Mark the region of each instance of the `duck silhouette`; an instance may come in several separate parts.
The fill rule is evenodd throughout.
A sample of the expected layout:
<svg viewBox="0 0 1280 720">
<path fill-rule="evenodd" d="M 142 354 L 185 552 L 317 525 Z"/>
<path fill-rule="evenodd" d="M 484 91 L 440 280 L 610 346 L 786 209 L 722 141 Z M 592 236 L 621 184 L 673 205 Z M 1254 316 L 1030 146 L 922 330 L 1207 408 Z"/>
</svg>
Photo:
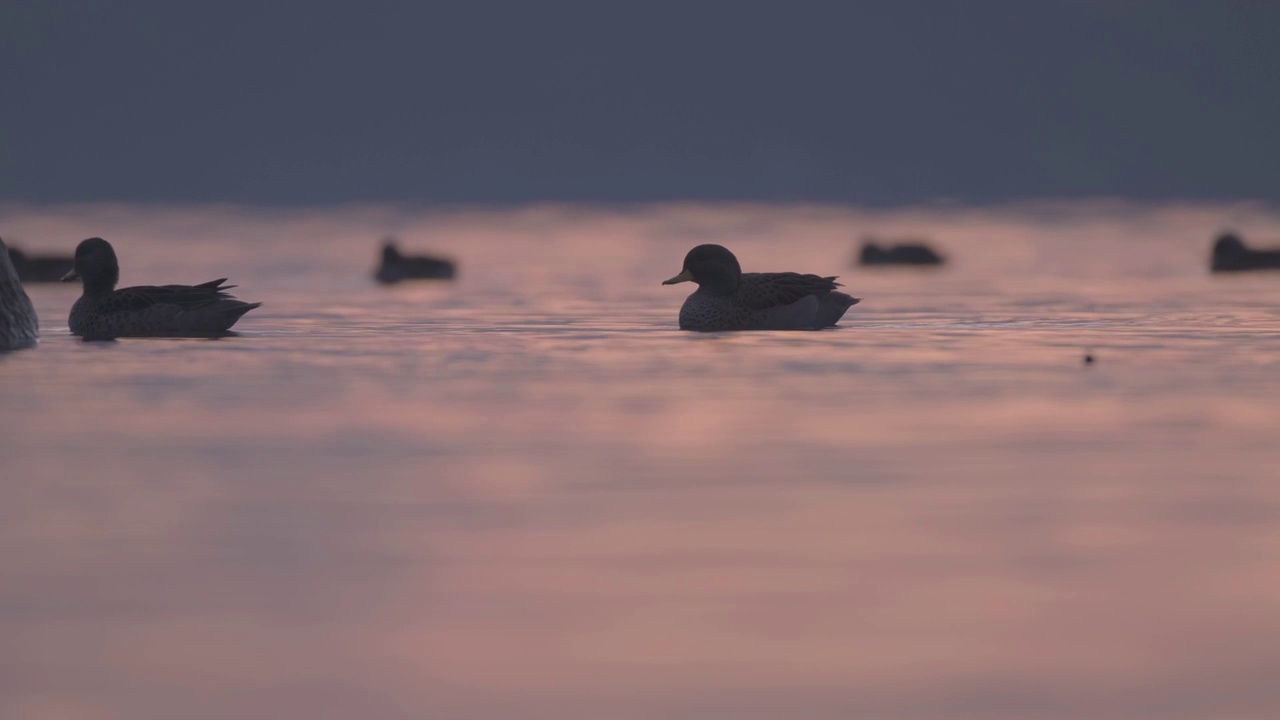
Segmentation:
<svg viewBox="0 0 1280 720">
<path fill-rule="evenodd" d="M 15 247 L 8 247 L 8 255 L 19 278 L 23 283 L 42 282 L 59 282 L 73 267 L 73 257 L 58 255 L 36 255 L 28 254 Z"/>
<path fill-rule="evenodd" d="M 858 259 L 858 264 L 865 266 L 899 265 L 920 266 L 936 266 L 944 263 L 944 258 L 928 246 L 922 243 L 904 243 L 882 247 L 873 241 L 865 241 L 861 248 Z"/>
<path fill-rule="evenodd" d="M 375 273 L 376 280 L 385 285 L 411 279 L 454 279 L 456 272 L 456 264 L 447 259 L 422 256 L 408 256 L 401 253 L 393 239 L 388 238 L 384 243 L 381 254 L 381 263 Z"/>
<path fill-rule="evenodd" d="M 686 299 L 679 313 L 679 327 L 684 330 L 711 331 L 820 329 L 834 325 L 850 307 L 861 300 L 838 291 L 836 278 L 790 272 L 772 273 L 743 273 L 734 254 L 720 245 L 707 244 L 697 246 L 686 254 L 681 274 L 662 282 L 666 285 L 692 281 L 700 287 Z"/>
<path fill-rule="evenodd" d="M 109 242 L 97 237 L 84 240 L 77 247 L 72 270 L 63 280 L 81 279 L 84 292 L 72 307 L 68 321 L 71 332 L 87 339 L 104 339 L 153 336 L 204 337 L 224 334 L 246 313 L 262 304 L 239 301 L 225 291 L 235 286 L 223 285 L 225 278 L 194 285 L 139 286 L 116 289 L 119 273 L 117 257 Z"/>
<path fill-rule="evenodd" d="M 1210 263 L 1212 272 L 1230 272 L 1272 269 L 1280 269 L 1280 249 L 1256 250 L 1248 248 L 1236 233 L 1228 232 L 1220 235 L 1213 246 Z"/>
</svg>

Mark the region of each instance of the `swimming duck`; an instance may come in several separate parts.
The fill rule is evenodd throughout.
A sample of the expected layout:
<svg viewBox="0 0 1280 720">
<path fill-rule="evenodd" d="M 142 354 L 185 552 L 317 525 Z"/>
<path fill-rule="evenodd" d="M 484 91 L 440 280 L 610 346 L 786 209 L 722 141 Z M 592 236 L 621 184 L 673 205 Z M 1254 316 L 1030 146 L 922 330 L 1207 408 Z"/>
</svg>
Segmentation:
<svg viewBox="0 0 1280 720">
<path fill-rule="evenodd" d="M 1270 250 L 1256 250 L 1248 248 L 1236 234 L 1227 232 L 1219 236 L 1214 245 L 1211 257 L 1211 270 L 1215 272 L 1227 272 L 1269 269 L 1280 269 L 1280 249 Z"/>
<path fill-rule="evenodd" d="M 38 321 L 33 307 L 16 273 L 2 239 L 0 241 L 0 351 L 12 350 L 30 347 L 36 345 L 38 334 Z"/>
<path fill-rule="evenodd" d="M 87 339 L 107 339 L 132 336 L 175 336 L 198 337 L 224 334 L 242 315 L 262 304 L 241 302 L 225 292 L 234 286 L 223 285 L 225 278 L 196 285 L 137 286 L 115 290 L 119 275 L 118 261 L 112 246 L 105 240 L 96 237 L 83 240 L 76 249 L 73 269 L 63 279 L 69 281 L 81 278 L 84 288 L 83 294 L 72 307 L 68 321 L 71 332 Z"/>
<path fill-rule="evenodd" d="M 387 239 L 383 246 L 380 266 L 374 276 L 380 283 L 389 284 L 408 279 L 452 279 L 455 275 L 455 263 L 445 259 L 421 256 L 407 256 L 400 253 L 393 239 Z"/>
<path fill-rule="evenodd" d="M 73 266 L 73 259 L 67 256 L 55 255 L 29 255 L 17 248 L 9 247 L 8 255 L 20 280 L 25 283 L 38 282 L 58 282 Z"/>
<path fill-rule="evenodd" d="M 931 248 L 922 243 L 904 243 L 890 246 L 882 247 L 872 241 L 865 241 L 861 247 L 858 263 L 864 266 L 901 265 L 942 265 L 945 259 Z"/>
<path fill-rule="evenodd" d="M 742 273 L 738 260 L 729 250 L 720 245 L 704 244 L 694 248 L 686 255 L 681 273 L 663 282 L 665 286 L 692 280 L 701 287 L 685 300 L 679 315 L 680 329 L 702 331 L 818 329 L 834 325 L 850 307 L 861 300 L 838 291 L 836 278 L 794 273 Z"/>
</svg>

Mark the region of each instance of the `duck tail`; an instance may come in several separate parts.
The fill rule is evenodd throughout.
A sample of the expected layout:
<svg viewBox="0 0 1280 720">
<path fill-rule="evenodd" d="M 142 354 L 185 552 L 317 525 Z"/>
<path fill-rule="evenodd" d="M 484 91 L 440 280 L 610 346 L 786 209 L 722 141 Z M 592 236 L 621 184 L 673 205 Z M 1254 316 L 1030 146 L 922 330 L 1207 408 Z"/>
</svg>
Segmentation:
<svg viewBox="0 0 1280 720">
<path fill-rule="evenodd" d="M 818 309 L 818 327 L 825 327 L 835 325 L 850 307 L 860 302 L 861 298 L 855 298 L 841 292 L 833 291 L 826 295 L 822 300 Z"/>
<path fill-rule="evenodd" d="M 250 311 L 261 306 L 262 302 L 247 303 L 237 300 L 223 301 L 220 309 L 224 320 L 227 321 L 227 328 L 233 325 L 244 315 Z"/>
</svg>

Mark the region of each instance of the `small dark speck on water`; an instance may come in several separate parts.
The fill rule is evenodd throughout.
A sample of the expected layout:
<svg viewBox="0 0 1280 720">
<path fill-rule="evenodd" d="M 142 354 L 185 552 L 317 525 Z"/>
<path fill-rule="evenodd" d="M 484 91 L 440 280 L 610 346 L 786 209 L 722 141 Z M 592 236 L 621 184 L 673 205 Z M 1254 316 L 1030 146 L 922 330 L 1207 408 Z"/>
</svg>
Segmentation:
<svg viewBox="0 0 1280 720">
<path fill-rule="evenodd" d="M 1095 360 L 1094 356 L 1090 353 L 1086 353 L 1084 356 L 1083 361 L 1085 365 L 1090 365 L 1094 364 Z"/>
</svg>

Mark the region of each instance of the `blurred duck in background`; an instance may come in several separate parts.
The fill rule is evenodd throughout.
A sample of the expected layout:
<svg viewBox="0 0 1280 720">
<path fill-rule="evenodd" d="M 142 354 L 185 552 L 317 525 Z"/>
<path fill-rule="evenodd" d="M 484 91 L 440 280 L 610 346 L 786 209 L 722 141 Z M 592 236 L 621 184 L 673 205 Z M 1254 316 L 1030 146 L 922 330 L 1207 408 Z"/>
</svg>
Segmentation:
<svg viewBox="0 0 1280 720">
<path fill-rule="evenodd" d="M 394 238 L 386 238 L 384 242 L 381 255 L 381 262 L 375 273 L 376 281 L 385 284 L 391 284 L 410 279 L 454 279 L 456 272 L 455 262 L 447 259 L 424 256 L 414 256 L 401 254 Z"/>
<path fill-rule="evenodd" d="M 857 263 L 863 266 L 885 266 L 889 265 L 906 266 L 938 266 L 944 264 L 945 258 L 919 240 L 880 247 L 875 238 L 869 237 L 863 240 Z"/>
<path fill-rule="evenodd" d="M 8 256 L 20 280 L 25 283 L 40 282 L 58 282 L 73 268 L 73 257 L 61 255 L 31 255 L 15 247 L 9 247 Z"/>
<path fill-rule="evenodd" d="M 1230 232 L 1225 232 L 1218 237 L 1213 247 L 1211 257 L 1211 271 L 1216 272 L 1230 272 L 1271 269 L 1280 269 L 1280 249 L 1255 250 L 1247 247 L 1237 234 Z"/>
</svg>

